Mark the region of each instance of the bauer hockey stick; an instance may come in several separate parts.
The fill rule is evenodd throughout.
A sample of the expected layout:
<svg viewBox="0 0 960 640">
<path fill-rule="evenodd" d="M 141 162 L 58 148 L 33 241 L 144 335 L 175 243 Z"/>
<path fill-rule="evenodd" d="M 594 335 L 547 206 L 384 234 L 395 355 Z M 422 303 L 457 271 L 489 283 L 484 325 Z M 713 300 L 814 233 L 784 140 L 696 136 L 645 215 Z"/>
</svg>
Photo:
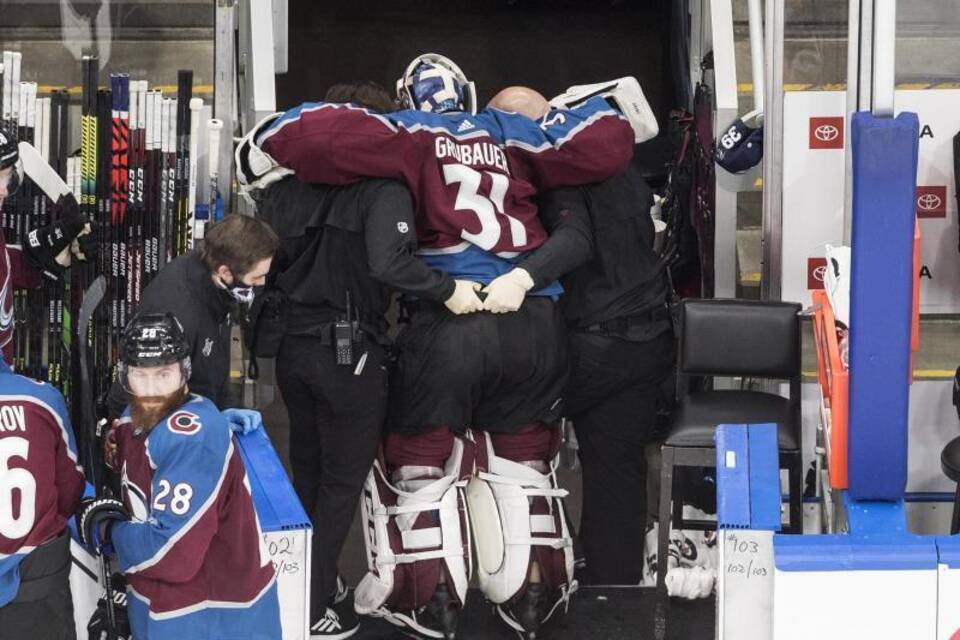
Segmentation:
<svg viewBox="0 0 960 640">
<path fill-rule="evenodd" d="M 84 447 L 85 459 L 84 468 L 88 478 L 98 496 L 108 492 L 100 474 L 103 463 L 99 445 L 102 427 L 106 421 L 98 421 L 94 404 L 94 392 L 89 369 L 89 352 L 91 348 L 90 323 L 94 313 L 106 294 L 106 280 L 102 275 L 97 277 L 83 295 L 79 312 L 78 327 L 78 345 L 82 400 L 81 415 L 85 440 Z M 108 625 L 111 637 L 117 637 L 115 602 L 115 596 L 112 583 L 112 568 L 109 558 L 98 548 L 100 574 L 104 586 Z"/>
</svg>

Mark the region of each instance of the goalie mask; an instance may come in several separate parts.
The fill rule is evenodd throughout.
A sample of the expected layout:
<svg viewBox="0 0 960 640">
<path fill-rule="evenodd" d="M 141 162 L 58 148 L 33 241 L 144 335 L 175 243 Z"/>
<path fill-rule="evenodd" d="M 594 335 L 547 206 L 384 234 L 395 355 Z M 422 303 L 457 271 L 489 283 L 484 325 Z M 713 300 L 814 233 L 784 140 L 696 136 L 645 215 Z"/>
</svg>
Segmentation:
<svg viewBox="0 0 960 640">
<path fill-rule="evenodd" d="M 0 200 L 11 195 L 16 192 L 23 181 L 23 167 L 19 157 L 18 145 L 14 137 L 0 127 Z"/>
<path fill-rule="evenodd" d="M 403 75 L 397 82 L 397 97 L 403 107 L 433 113 L 442 113 L 450 111 L 464 111 L 476 114 L 476 95 L 474 83 L 468 80 L 460 68 L 450 59 L 439 54 L 427 53 L 419 56 L 408 65 Z"/>
</svg>

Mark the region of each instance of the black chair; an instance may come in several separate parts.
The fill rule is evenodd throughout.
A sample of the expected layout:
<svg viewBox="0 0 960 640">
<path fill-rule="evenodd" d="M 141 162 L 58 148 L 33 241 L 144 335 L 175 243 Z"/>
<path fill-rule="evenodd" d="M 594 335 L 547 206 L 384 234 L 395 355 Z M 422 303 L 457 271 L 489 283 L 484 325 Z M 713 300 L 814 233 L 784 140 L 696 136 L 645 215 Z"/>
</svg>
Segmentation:
<svg viewBox="0 0 960 640">
<path fill-rule="evenodd" d="M 669 433 L 662 448 L 662 461 L 659 512 L 658 563 L 658 588 L 665 593 L 670 528 L 701 530 L 716 529 L 716 522 L 711 520 L 690 521 L 682 518 L 683 497 L 674 495 L 675 469 L 683 467 L 716 467 L 714 433 L 718 424 L 776 423 L 778 427 L 779 462 L 781 469 L 787 469 L 789 478 L 789 526 L 786 531 L 799 533 L 802 529 L 802 486 L 800 389 L 801 363 L 800 304 L 735 300 L 691 300 L 681 302 L 678 365 L 678 402 Z M 789 380 L 789 397 L 753 390 L 691 390 L 692 382 L 711 376 L 732 376 Z"/>
<path fill-rule="evenodd" d="M 960 533 L 960 436 L 950 441 L 943 449 L 941 455 L 941 467 L 946 476 L 957 484 L 955 491 L 950 529 L 950 534 L 953 535 Z"/>
</svg>

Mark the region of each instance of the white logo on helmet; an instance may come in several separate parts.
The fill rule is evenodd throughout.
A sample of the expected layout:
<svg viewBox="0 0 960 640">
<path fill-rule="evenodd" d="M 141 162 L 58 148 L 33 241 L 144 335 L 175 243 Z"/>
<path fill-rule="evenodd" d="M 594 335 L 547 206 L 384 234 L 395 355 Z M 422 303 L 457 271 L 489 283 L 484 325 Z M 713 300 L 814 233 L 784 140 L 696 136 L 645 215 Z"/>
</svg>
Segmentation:
<svg viewBox="0 0 960 640">
<path fill-rule="evenodd" d="M 839 135 L 839 130 L 836 126 L 828 124 L 824 124 L 817 127 L 814 131 L 814 135 L 819 141 L 827 142 L 835 140 Z"/>
<path fill-rule="evenodd" d="M 935 194 L 929 193 L 920 195 L 917 199 L 917 207 L 923 211 L 933 211 L 940 208 L 942 204 L 941 198 Z"/>
<path fill-rule="evenodd" d="M 721 138 L 721 144 L 725 149 L 730 150 L 742 139 L 742 135 L 736 126 L 732 126 Z"/>
</svg>

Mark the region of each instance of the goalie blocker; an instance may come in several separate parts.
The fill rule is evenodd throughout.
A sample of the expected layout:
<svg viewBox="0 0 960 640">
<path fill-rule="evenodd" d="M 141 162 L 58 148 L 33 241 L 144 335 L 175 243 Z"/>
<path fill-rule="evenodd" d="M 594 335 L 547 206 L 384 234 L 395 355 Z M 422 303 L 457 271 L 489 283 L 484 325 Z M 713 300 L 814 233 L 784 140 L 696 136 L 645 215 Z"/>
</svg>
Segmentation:
<svg viewBox="0 0 960 640">
<path fill-rule="evenodd" d="M 592 84 L 571 86 L 563 93 L 550 100 L 551 106 L 560 109 L 569 109 L 577 107 L 593 97 L 600 96 L 626 117 L 635 135 L 635 143 L 639 144 L 658 136 L 659 128 L 655 116 L 636 78 L 631 75 L 610 81 Z M 549 113 L 547 117 L 556 117 Z"/>
</svg>

